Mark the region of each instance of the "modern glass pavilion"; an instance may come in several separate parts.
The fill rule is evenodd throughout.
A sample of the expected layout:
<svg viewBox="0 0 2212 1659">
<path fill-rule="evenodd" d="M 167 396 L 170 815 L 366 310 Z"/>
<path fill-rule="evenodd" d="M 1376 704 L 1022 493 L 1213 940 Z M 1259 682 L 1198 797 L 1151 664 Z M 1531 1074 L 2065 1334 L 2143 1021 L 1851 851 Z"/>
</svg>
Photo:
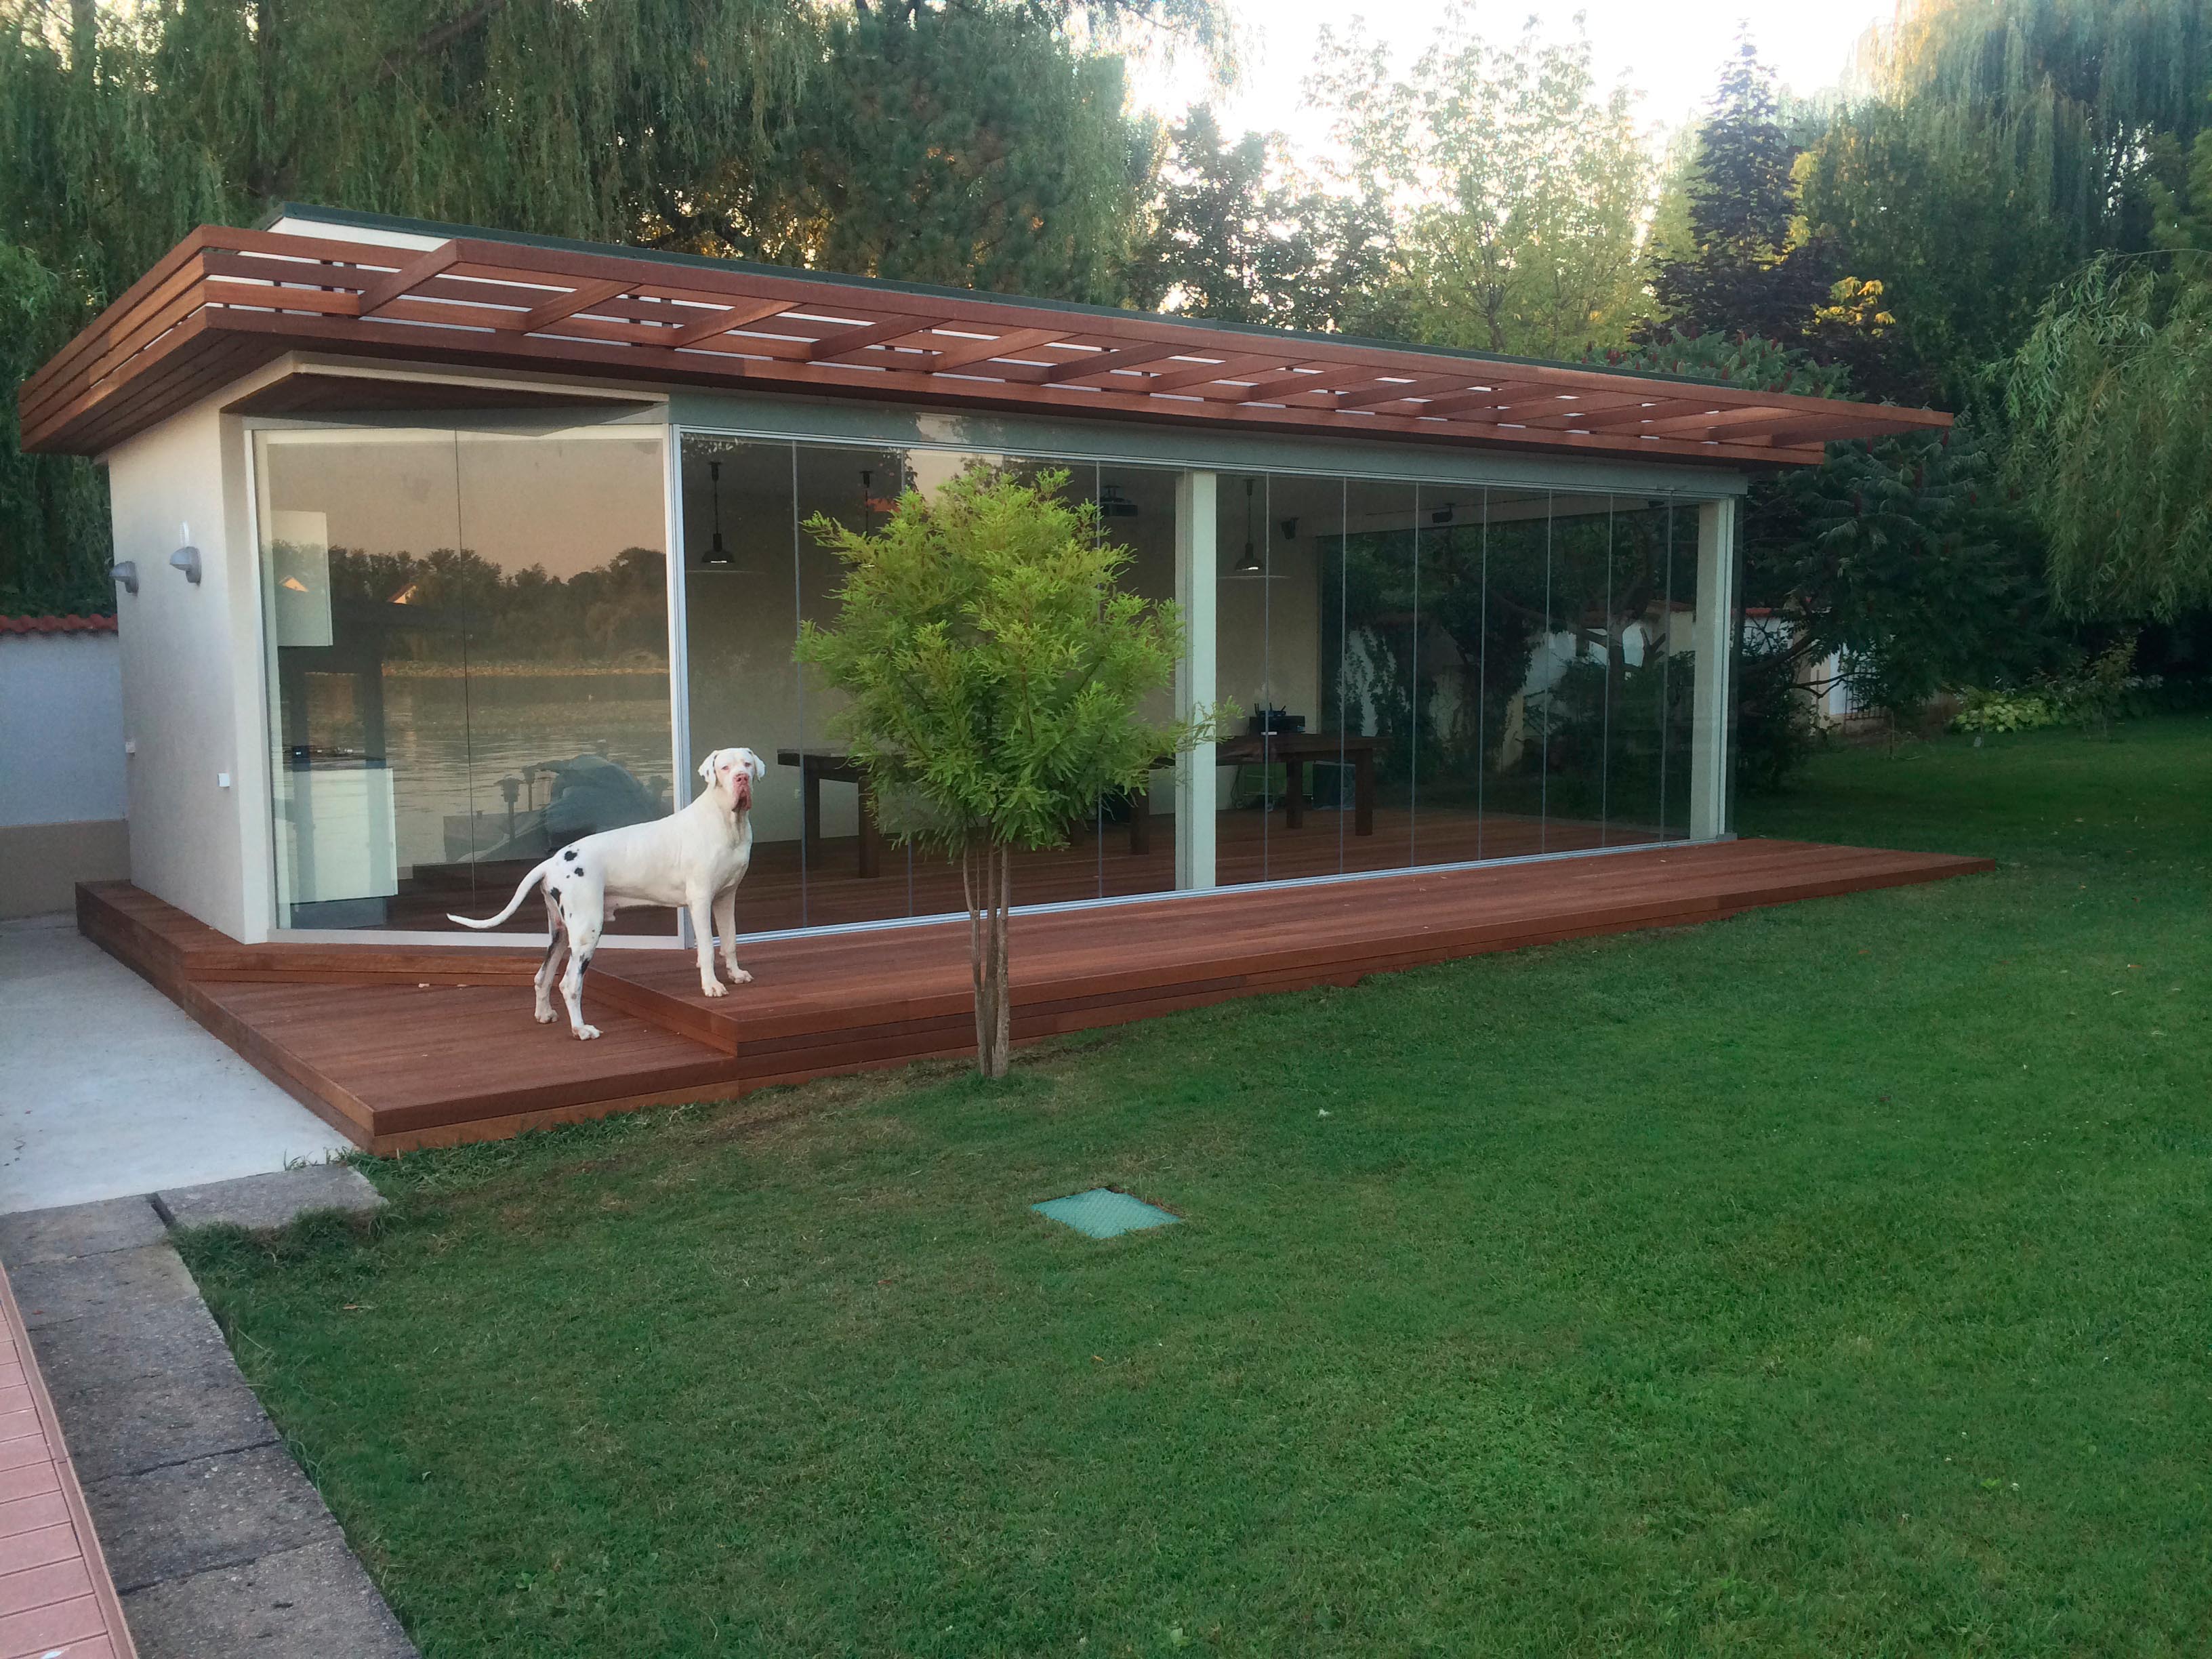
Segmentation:
<svg viewBox="0 0 2212 1659">
<path fill-rule="evenodd" d="M 1249 716 L 1225 741 L 1160 769 L 1149 792 L 1105 801 L 1017 872 L 1018 902 L 1054 905 L 1722 838 L 1729 835 L 1730 669 L 1737 640 L 1735 502 L 1759 470 L 1818 462 L 1825 441 L 1947 424 L 1942 415 L 1322 336 L 1305 336 L 292 208 L 260 230 L 197 232 L 23 389 L 27 447 L 103 456 L 113 490 L 137 884 L 236 939 L 455 939 L 443 913 L 502 903 L 520 872 L 563 841 L 679 805 L 706 750 L 743 743 L 775 763 L 756 799 L 757 861 L 738 900 L 744 932 L 895 923 L 959 909 L 957 872 L 883 841 L 837 745 L 835 697 L 792 660 L 799 623 L 829 617 L 837 568 L 805 526 L 817 515 L 865 528 L 899 495 L 973 465 L 1058 472 L 1132 556 L 1135 586 L 1182 605 L 1191 641 L 1171 696 L 1183 708 L 1233 698 Z M 637 940 L 667 943 L 681 918 L 632 911 L 617 924 Z"/>
</svg>

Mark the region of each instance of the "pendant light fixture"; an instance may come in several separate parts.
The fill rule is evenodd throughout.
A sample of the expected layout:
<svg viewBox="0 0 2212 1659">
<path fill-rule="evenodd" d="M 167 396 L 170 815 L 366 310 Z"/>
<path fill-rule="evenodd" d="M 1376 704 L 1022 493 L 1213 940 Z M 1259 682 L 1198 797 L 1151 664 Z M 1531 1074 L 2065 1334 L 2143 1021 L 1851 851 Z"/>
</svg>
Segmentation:
<svg viewBox="0 0 2212 1659">
<path fill-rule="evenodd" d="M 702 556 L 701 562 L 703 567 L 726 568 L 733 567 L 734 560 L 725 543 L 720 511 L 721 462 L 718 458 L 708 461 L 713 510 L 711 538 L 709 547 Z"/>
<path fill-rule="evenodd" d="M 1254 537 L 1254 503 L 1256 479 L 1248 477 L 1246 486 L 1245 534 L 1243 556 L 1237 568 L 1240 574 L 1258 575 L 1263 573 L 1263 562 Z"/>
</svg>

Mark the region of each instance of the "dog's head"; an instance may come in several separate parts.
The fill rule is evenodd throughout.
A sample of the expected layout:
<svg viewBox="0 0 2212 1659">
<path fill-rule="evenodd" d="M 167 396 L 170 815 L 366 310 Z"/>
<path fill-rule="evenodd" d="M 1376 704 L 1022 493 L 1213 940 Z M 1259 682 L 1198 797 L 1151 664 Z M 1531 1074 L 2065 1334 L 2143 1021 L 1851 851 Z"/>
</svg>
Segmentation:
<svg viewBox="0 0 2212 1659">
<path fill-rule="evenodd" d="M 716 792 L 732 812 L 744 811 L 750 808 L 753 782 L 765 774 L 765 763 L 748 747 L 721 748 L 708 754 L 699 766 L 699 776 Z"/>
</svg>

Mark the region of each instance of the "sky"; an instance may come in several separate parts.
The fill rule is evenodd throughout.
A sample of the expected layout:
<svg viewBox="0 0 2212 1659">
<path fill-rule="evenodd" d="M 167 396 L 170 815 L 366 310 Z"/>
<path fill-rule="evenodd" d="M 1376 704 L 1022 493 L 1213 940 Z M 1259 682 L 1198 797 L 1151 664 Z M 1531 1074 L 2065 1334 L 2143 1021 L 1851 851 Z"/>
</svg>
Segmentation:
<svg viewBox="0 0 2212 1659">
<path fill-rule="evenodd" d="M 1494 41 L 1510 41 L 1531 14 L 1556 38 L 1571 37 L 1574 13 L 1584 13 L 1600 83 L 1607 87 L 1622 77 L 1643 93 L 1639 112 L 1655 128 L 1677 128 L 1697 112 L 1709 97 L 1740 24 L 1747 24 L 1760 53 L 1786 88 L 1806 96 L 1836 85 L 1861 34 L 1893 15 L 1893 0 L 1498 0 L 1476 7 L 1477 28 Z M 1301 150 L 1319 148 L 1326 131 L 1314 113 L 1298 108 L 1297 89 L 1309 70 L 1320 28 L 1364 15 L 1370 33 L 1393 43 L 1408 65 L 1428 40 L 1445 9 L 1445 0 L 1228 0 L 1245 40 L 1245 70 L 1239 85 L 1217 104 L 1231 132 L 1254 128 L 1285 131 Z M 1204 72 L 1194 65 L 1140 70 L 1135 88 L 1139 102 L 1171 117 L 1207 94 Z"/>
</svg>

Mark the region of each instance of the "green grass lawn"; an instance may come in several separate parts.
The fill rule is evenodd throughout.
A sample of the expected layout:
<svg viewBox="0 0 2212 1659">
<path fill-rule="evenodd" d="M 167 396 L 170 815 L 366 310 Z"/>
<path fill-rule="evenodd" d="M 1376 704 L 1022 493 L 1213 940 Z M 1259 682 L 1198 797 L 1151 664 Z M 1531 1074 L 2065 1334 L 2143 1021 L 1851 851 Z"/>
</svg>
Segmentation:
<svg viewBox="0 0 2212 1659">
<path fill-rule="evenodd" d="M 203 1234 L 189 1254 L 246 1368 L 427 1656 L 780 1654 L 2203 1653 L 2212 1612 L 2212 719 L 2136 722 L 2108 744 L 2067 733 L 1822 756 L 1796 797 L 1745 806 L 1747 830 L 1994 854 L 1998 874 L 1766 911 L 1703 928 L 1565 945 L 1180 1016 L 1026 1054 L 996 1087 L 940 1066 L 404 1159 L 373 1171 L 395 1203 L 374 1236 L 312 1223 L 276 1247 Z M 1032 1216 L 1032 1201 L 1109 1182 L 1176 1209 L 1184 1224 L 1097 1243 Z"/>
</svg>

